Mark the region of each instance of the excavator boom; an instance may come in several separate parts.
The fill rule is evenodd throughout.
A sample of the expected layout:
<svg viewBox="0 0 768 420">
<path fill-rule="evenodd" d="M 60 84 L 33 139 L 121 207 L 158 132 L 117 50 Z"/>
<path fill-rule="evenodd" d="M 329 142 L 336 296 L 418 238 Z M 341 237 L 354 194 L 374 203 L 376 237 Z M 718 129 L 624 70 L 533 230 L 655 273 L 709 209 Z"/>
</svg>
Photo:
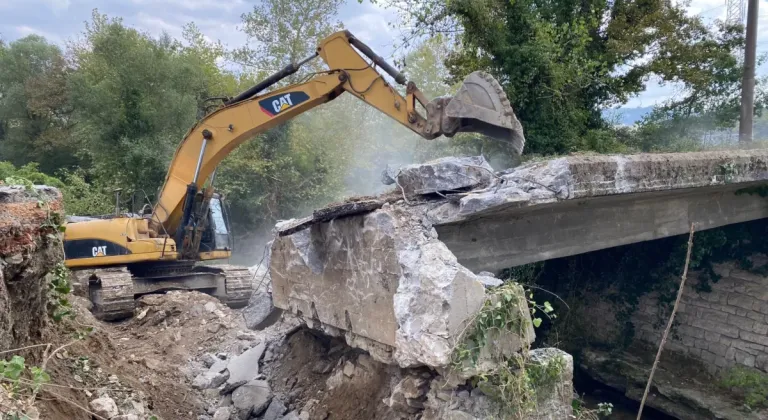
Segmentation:
<svg viewBox="0 0 768 420">
<path fill-rule="evenodd" d="M 388 64 L 368 47 L 347 31 L 340 31 L 329 36 L 320 43 L 316 54 L 297 64 L 292 64 L 229 101 L 223 106 L 199 121 L 186 135 L 176 151 L 154 210 L 153 225 L 156 231 L 179 232 L 185 223 L 185 196 L 189 200 L 226 156 L 239 145 L 256 135 L 347 92 L 364 101 L 426 139 L 433 139 L 441 135 L 451 136 L 458 132 L 479 132 L 511 143 L 517 154 L 522 151 L 524 143 L 522 129 L 497 81 L 487 74 L 478 72 L 470 74 L 454 98 L 438 98 L 431 102 L 402 74 Z M 278 89 L 259 95 L 264 90 L 297 71 L 300 66 L 318 55 L 329 68 L 306 82 Z M 407 86 L 405 98 L 377 71 L 376 67 L 385 71 L 399 84 Z M 417 111 L 417 103 L 427 111 L 425 116 Z"/>
</svg>

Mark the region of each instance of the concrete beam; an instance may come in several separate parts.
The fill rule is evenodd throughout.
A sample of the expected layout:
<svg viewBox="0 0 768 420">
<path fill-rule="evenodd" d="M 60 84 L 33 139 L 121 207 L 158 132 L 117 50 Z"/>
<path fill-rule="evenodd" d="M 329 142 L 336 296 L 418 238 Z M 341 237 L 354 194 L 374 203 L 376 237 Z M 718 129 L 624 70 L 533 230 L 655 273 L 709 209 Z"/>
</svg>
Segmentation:
<svg viewBox="0 0 768 420">
<path fill-rule="evenodd" d="M 644 154 L 629 156 L 575 156 L 530 164 L 501 174 L 496 185 L 485 190 L 468 193 L 457 203 L 446 203 L 430 212 L 439 237 L 457 257 L 460 263 L 475 272 L 482 270 L 493 271 L 513 266 L 685 233 L 692 221 L 701 230 L 768 217 L 768 201 L 756 195 L 736 195 L 737 191 L 764 183 L 768 178 L 768 150 L 735 151 L 667 154 Z"/>
<path fill-rule="evenodd" d="M 733 193 L 743 186 L 690 189 L 686 190 L 624 195 L 566 201 L 533 207 L 514 209 L 463 222 L 436 226 L 439 237 L 457 257 L 460 263 L 474 272 L 490 271 L 623 245 L 687 233 L 692 222 L 701 230 L 768 217 L 768 199 L 749 194 L 737 195 Z"/>
</svg>

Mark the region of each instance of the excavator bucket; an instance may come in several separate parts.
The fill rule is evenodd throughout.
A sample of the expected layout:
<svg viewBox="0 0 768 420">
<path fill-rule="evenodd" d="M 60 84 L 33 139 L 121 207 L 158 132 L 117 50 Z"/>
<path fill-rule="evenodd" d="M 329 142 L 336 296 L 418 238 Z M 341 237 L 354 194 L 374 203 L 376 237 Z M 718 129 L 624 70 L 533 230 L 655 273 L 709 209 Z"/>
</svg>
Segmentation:
<svg viewBox="0 0 768 420">
<path fill-rule="evenodd" d="M 485 72 L 476 71 L 468 75 L 465 79 L 457 94 L 449 101 L 444 110 L 443 118 L 450 121 L 451 125 L 458 124 L 457 132 L 476 132 L 503 141 L 510 143 L 516 153 L 521 154 L 525 143 L 522 126 L 515 116 L 509 100 L 497 80 Z"/>
</svg>

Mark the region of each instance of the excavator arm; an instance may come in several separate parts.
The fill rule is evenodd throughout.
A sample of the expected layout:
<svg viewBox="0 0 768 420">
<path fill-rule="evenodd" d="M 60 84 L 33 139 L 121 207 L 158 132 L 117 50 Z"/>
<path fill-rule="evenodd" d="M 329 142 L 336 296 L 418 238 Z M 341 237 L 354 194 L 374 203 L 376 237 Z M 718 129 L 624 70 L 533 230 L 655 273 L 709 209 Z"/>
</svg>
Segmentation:
<svg viewBox="0 0 768 420">
<path fill-rule="evenodd" d="M 156 232 L 166 232 L 175 237 L 177 246 L 191 237 L 184 232 L 191 232 L 195 196 L 220 162 L 239 145 L 256 135 L 295 117 L 346 92 L 359 98 L 426 139 L 432 139 L 442 135 L 451 136 L 460 131 L 479 132 L 511 142 L 514 150 L 520 154 L 524 143 L 522 129 L 498 83 L 490 76 L 477 72 L 469 76 L 454 98 L 438 98 L 430 103 L 412 82 L 406 82 L 405 76 L 389 65 L 369 48 L 347 31 L 340 31 L 329 36 L 320 43 L 316 54 L 297 64 L 292 64 L 234 98 L 228 100 L 223 106 L 204 117 L 188 132 L 175 152 L 153 213 L 151 225 Z M 304 64 L 318 56 L 327 64 L 328 70 L 315 74 L 309 81 L 258 94 L 296 71 Z M 407 86 L 405 98 L 375 69 L 386 71 L 399 84 Z M 417 103 L 427 112 L 424 116 L 417 110 Z"/>
</svg>

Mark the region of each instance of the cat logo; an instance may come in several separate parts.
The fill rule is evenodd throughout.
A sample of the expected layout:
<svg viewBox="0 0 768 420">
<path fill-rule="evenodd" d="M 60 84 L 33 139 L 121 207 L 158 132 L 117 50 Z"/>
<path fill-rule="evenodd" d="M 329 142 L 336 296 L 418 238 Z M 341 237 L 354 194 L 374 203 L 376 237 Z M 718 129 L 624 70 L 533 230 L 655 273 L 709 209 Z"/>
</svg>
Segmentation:
<svg viewBox="0 0 768 420">
<path fill-rule="evenodd" d="M 98 246 L 92 248 L 92 255 L 95 257 L 99 257 L 108 255 L 106 250 L 107 246 Z"/>
<path fill-rule="evenodd" d="M 269 116 L 273 117 L 284 111 L 309 99 L 309 96 L 304 92 L 288 92 L 263 99 L 259 101 L 259 105 L 262 111 Z"/>
</svg>

